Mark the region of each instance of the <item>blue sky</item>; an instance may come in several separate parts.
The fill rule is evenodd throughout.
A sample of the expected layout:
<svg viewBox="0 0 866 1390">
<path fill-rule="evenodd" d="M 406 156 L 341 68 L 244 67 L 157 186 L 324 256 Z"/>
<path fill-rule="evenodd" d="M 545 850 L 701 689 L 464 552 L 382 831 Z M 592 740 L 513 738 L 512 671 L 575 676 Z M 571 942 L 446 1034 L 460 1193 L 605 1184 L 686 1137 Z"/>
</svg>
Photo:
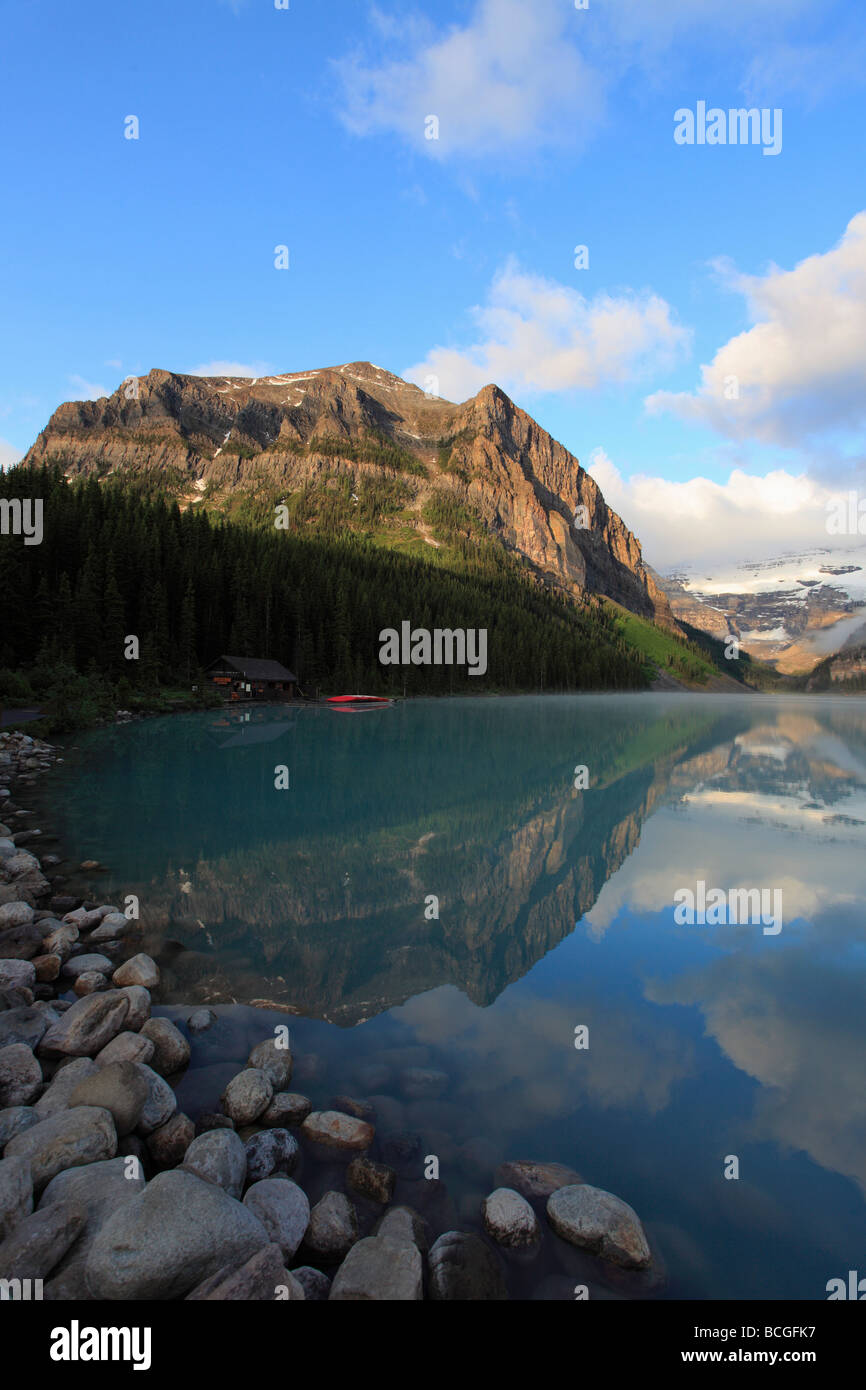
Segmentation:
<svg viewBox="0 0 866 1390">
<path fill-rule="evenodd" d="M 60 401 L 101 395 L 150 367 L 258 374 L 368 359 L 461 400 L 494 379 L 588 465 L 656 562 L 688 554 L 694 525 L 756 543 L 771 530 L 779 546 L 811 538 L 829 486 L 856 486 L 862 474 L 866 365 L 865 13 L 859 0 L 663 0 L 593 0 L 579 11 L 570 0 L 294 1 L 284 10 L 269 0 L 155 0 L 138 5 L 19 0 L 1 5 L 4 218 L 1 223 L 0 289 L 4 326 L 0 380 L 0 460 L 23 453 Z M 707 107 L 782 110 L 782 152 L 767 156 L 760 145 L 677 145 L 674 112 Z M 275 246 L 289 246 L 290 270 L 274 269 Z M 574 267 L 576 245 L 589 248 L 589 269 Z M 139 139 L 123 137 L 127 116 L 139 118 Z M 728 401 L 722 383 L 734 376 L 739 396 Z M 438 140 L 427 139 L 429 115 L 439 118 Z"/>
</svg>

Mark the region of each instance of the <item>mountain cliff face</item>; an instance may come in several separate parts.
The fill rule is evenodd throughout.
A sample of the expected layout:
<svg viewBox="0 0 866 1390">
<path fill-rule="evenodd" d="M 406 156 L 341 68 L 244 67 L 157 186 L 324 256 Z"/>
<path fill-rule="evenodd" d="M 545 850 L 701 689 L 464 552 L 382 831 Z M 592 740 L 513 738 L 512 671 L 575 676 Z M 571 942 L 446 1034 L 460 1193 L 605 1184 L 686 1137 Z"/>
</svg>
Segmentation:
<svg viewBox="0 0 866 1390">
<path fill-rule="evenodd" d="M 196 377 L 157 370 L 123 383 L 111 397 L 59 406 L 23 461 L 28 465 L 60 461 L 68 477 L 114 475 L 158 484 L 178 497 L 181 506 L 222 506 L 243 492 L 286 497 L 299 490 L 333 487 L 335 479 L 400 478 L 403 488 L 403 522 L 430 545 L 436 545 L 423 518 L 424 504 L 438 493 L 467 506 L 491 536 L 530 563 L 544 581 L 575 592 L 584 590 L 608 596 L 630 610 L 673 627 L 674 619 L 667 598 L 643 562 L 639 541 L 607 505 L 597 485 L 572 455 L 494 385 L 487 386 L 460 406 L 433 396 L 372 364 L 361 362 L 334 368 L 253 379 Z"/>
</svg>

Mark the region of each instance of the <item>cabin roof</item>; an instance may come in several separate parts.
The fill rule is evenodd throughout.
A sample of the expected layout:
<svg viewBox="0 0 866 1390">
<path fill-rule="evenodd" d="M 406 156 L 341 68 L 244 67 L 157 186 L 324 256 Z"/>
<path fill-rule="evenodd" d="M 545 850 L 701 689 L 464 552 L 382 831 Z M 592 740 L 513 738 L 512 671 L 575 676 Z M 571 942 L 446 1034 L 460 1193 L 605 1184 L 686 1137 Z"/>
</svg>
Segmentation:
<svg viewBox="0 0 866 1390">
<path fill-rule="evenodd" d="M 222 655 L 210 663 L 208 671 L 215 667 L 228 666 L 233 668 L 244 677 L 251 680 L 280 681 L 296 682 L 296 676 L 275 660 L 226 655 Z"/>
</svg>

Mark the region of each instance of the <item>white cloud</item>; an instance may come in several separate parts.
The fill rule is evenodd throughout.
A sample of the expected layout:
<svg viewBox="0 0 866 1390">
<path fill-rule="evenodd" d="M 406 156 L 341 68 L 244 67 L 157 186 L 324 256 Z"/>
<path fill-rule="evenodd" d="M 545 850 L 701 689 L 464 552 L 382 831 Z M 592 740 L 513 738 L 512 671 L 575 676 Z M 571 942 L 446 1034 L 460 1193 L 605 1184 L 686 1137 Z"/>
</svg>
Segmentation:
<svg viewBox="0 0 866 1390">
<path fill-rule="evenodd" d="M 832 546 L 826 529 L 828 500 L 838 496 L 838 489 L 828 487 L 806 474 L 777 469 L 762 476 L 734 468 L 724 484 L 700 476 L 679 482 L 643 474 L 626 479 L 602 449 L 595 450 L 586 468 L 602 490 L 605 500 L 640 538 L 646 561 L 663 572 L 679 566 L 700 561 L 702 566 L 778 553 Z"/>
<path fill-rule="evenodd" d="M 572 142 L 587 135 L 603 114 L 603 78 L 589 67 L 573 41 L 565 7 L 546 0 L 480 0 L 469 23 L 438 34 L 417 23 L 406 29 L 378 24 L 383 39 L 396 35 L 404 53 L 372 65 L 357 56 L 340 60 L 336 66 L 344 88 L 343 121 L 356 134 L 395 132 L 429 155 L 511 153 L 529 144 Z M 439 139 L 426 138 L 425 121 L 431 114 L 439 118 Z"/>
<path fill-rule="evenodd" d="M 95 400 L 112 395 L 113 388 L 91 382 L 77 374 L 70 374 L 69 380 L 77 394 L 76 399 L 83 400 Z"/>
<path fill-rule="evenodd" d="M 669 304 L 651 292 L 624 291 L 617 295 L 601 293 L 589 300 L 569 286 L 525 272 L 512 260 L 494 278 L 486 304 L 471 310 L 481 335 L 476 342 L 464 348 L 437 346 L 430 351 L 424 361 L 407 369 L 402 375 L 424 387 L 429 376 L 438 378 L 437 394 L 462 401 L 491 381 L 511 391 L 544 392 L 593 388 L 630 379 L 650 365 L 668 364 L 688 344 L 689 333 L 674 321 Z"/>
<path fill-rule="evenodd" d="M 268 363 L 259 361 L 250 363 L 225 360 L 215 360 L 207 363 L 200 364 L 189 369 L 187 375 L 209 377 L 233 377 L 253 379 L 272 374 L 274 369 Z"/>
<path fill-rule="evenodd" d="M 797 20 L 814 12 L 814 0 L 728 0 L 724 7 L 713 0 L 665 0 L 664 6 L 641 0 L 608 0 L 581 13 L 566 0 L 477 0 L 467 22 L 438 30 L 424 18 L 396 18 L 374 8 L 370 18 L 380 50 L 372 60 L 356 53 L 335 63 L 343 91 L 342 120 L 355 134 L 395 133 L 429 156 L 513 154 L 523 147 L 581 145 L 604 119 L 607 91 L 623 80 L 670 85 L 678 44 L 687 58 L 696 44 L 716 59 L 722 47 L 747 59 L 760 44 L 785 44 Z M 788 62 L 815 67 L 814 46 L 807 41 L 798 48 L 791 44 Z M 844 57 L 845 46 L 831 39 L 820 53 L 825 62 Z M 432 113 L 440 118 L 439 140 L 425 139 L 424 121 Z"/>
<path fill-rule="evenodd" d="M 657 392 L 647 399 L 650 412 L 669 410 L 688 421 L 706 425 L 733 439 L 753 439 L 794 447 L 843 431 L 852 431 L 866 423 L 866 393 L 863 388 L 866 371 L 866 211 L 854 215 L 838 245 L 826 253 L 812 255 L 788 271 L 774 266 L 763 276 L 749 276 L 719 265 L 730 286 L 745 297 L 754 326 L 730 339 L 702 369 L 702 382 L 694 393 Z M 735 388 L 739 398 L 729 398 Z"/>
<path fill-rule="evenodd" d="M 21 451 L 4 439 L 0 437 L 0 471 L 4 471 L 19 461 L 23 455 Z"/>
</svg>

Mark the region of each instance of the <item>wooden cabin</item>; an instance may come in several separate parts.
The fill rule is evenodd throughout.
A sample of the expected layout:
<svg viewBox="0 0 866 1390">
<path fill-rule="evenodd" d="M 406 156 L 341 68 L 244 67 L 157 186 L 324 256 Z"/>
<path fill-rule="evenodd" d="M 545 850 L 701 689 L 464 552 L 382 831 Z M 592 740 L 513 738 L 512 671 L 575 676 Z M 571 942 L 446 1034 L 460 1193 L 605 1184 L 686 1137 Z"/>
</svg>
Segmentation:
<svg viewBox="0 0 866 1390">
<path fill-rule="evenodd" d="M 206 674 L 215 687 L 234 700 L 291 698 L 295 693 L 297 677 L 275 660 L 222 655 L 211 663 L 206 669 Z"/>
</svg>

